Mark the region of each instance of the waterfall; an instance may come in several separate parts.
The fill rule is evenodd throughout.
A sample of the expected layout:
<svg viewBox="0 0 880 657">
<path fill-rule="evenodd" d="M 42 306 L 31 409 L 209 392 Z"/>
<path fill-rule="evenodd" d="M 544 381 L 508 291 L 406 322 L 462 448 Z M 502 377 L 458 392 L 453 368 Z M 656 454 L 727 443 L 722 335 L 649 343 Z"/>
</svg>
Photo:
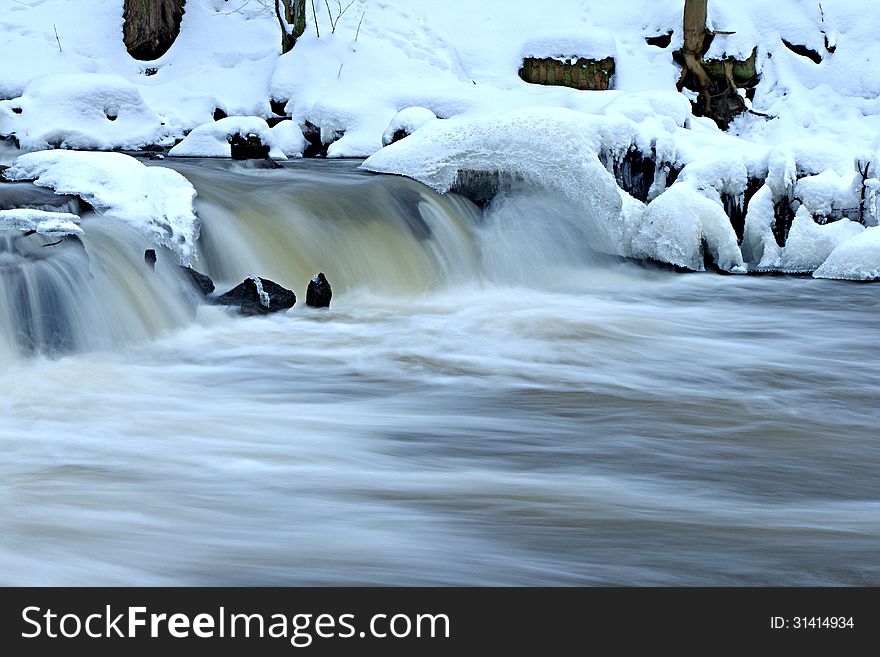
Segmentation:
<svg viewBox="0 0 880 657">
<path fill-rule="evenodd" d="M 536 285 L 543 288 L 583 278 L 583 267 L 595 260 L 582 216 L 564 200 L 523 188 L 503 189 L 484 210 L 458 194 L 440 195 L 410 178 L 362 173 L 349 162 L 293 165 L 280 169 L 259 169 L 219 162 L 163 161 L 189 178 L 197 190 L 196 208 L 202 224 L 195 268 L 213 278 L 220 293 L 256 274 L 295 291 L 302 301 L 310 277 L 322 270 L 338 295 L 361 290 L 382 294 L 413 295 L 478 279 L 493 284 Z M 81 210 L 84 235 L 59 241 L 11 230 L 0 234 L 0 298 L 4 301 L 0 325 L 0 350 L 7 354 L 57 353 L 102 348 L 144 340 L 190 322 L 199 303 L 171 253 L 160 248 L 155 271 L 144 262 L 144 250 L 157 247 L 120 219 Z M 58 210 L 77 211 L 74 200 L 58 200 Z M 12 186 L 0 186 L 0 203 L 13 193 Z M 51 210 L 45 192 L 32 202 Z M 21 199 L 24 189 L 19 183 L 13 191 Z"/>
</svg>

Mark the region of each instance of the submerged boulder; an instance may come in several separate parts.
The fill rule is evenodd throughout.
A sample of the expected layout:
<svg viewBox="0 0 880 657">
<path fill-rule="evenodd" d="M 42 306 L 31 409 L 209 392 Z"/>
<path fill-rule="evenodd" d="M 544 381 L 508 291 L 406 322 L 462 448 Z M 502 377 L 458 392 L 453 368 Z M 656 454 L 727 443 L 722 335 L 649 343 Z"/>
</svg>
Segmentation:
<svg viewBox="0 0 880 657">
<path fill-rule="evenodd" d="M 332 295 L 332 290 L 330 285 L 323 273 L 319 273 L 310 280 L 307 290 L 306 299 L 306 304 L 310 307 L 321 308 L 325 308 L 330 306 Z"/>
<path fill-rule="evenodd" d="M 296 304 L 296 298 L 295 293 L 270 280 L 255 276 L 251 276 L 240 284 L 214 300 L 218 304 L 236 308 L 239 313 L 246 316 L 261 315 L 288 310 Z"/>
</svg>

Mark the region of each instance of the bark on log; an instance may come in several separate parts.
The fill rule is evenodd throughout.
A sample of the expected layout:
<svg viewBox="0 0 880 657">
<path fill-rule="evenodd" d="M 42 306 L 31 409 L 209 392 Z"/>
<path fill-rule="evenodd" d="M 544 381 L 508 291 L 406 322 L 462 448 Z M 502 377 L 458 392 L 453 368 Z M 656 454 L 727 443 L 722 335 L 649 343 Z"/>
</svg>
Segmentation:
<svg viewBox="0 0 880 657">
<path fill-rule="evenodd" d="M 123 9 L 123 40 L 127 50 L 133 58 L 144 61 L 153 60 L 163 55 L 171 46 L 179 33 L 181 20 L 184 10 L 185 0 L 124 0 Z"/>
</svg>

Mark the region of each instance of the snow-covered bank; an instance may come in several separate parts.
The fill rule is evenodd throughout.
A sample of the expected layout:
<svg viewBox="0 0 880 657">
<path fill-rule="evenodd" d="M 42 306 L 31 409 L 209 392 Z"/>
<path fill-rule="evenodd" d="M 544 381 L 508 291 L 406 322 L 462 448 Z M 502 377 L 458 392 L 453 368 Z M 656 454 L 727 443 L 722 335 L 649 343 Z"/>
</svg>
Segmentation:
<svg viewBox="0 0 880 657">
<path fill-rule="evenodd" d="M 306 31 L 291 52 L 280 57 L 280 34 L 270 2 L 187 1 L 179 36 L 167 53 L 151 63 L 133 60 L 122 45 L 122 2 L 65 2 L 61 0 L 4 0 L 2 61 L 15 62 L 0 75 L 0 97 L 15 101 L 37 77 L 50 74 L 116 75 L 132 84 L 151 112 L 161 117 L 169 133 L 178 138 L 198 125 L 210 122 L 217 107 L 227 115 L 273 117 L 270 100 L 287 102 L 287 110 L 301 126 L 307 119 L 327 134 L 344 133 L 329 155 L 366 156 L 382 147 L 381 136 L 396 113 L 409 106 L 422 106 L 445 118 L 464 113 L 495 113 L 527 106 L 561 106 L 589 113 L 597 112 L 623 92 L 673 89 L 680 71 L 671 54 L 681 46 L 682 0 L 632 0 L 619 6 L 598 0 L 546 0 L 536 14 L 528 3 L 415 0 L 356 0 L 331 29 L 327 16 L 317 13 L 318 38 L 310 11 Z M 747 141 L 776 144 L 807 135 L 825 134 L 850 148 L 866 145 L 880 130 L 880 81 L 870 63 L 880 58 L 876 35 L 880 26 L 872 0 L 840 0 L 822 5 L 786 0 L 768 4 L 760 0 L 745 0 L 735 3 L 709 2 L 709 26 L 717 32 L 708 57 L 745 57 L 755 49 L 759 80 L 751 106 L 773 118 L 743 116 L 731 131 Z M 524 56 L 607 56 L 616 57 L 611 93 L 595 93 L 524 83 L 517 74 Z M 16 120 L 32 130 L 42 126 L 41 116 L 26 110 Z M 782 41 L 814 50 L 819 64 L 789 49 Z M 649 45 L 645 38 L 671 33 L 671 43 L 665 48 Z M 99 78 L 77 80 L 78 87 L 98 87 Z"/>
</svg>

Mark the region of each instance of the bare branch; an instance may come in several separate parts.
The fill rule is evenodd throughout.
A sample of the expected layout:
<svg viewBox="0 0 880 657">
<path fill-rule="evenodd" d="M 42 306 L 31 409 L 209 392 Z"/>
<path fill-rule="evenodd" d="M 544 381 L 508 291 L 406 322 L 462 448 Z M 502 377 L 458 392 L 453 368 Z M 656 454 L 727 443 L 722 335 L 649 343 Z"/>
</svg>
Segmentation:
<svg viewBox="0 0 880 657">
<path fill-rule="evenodd" d="M 331 24 L 331 29 L 332 27 L 331 33 L 335 33 L 335 23 L 333 18 L 328 0 L 324 0 L 325 5 L 327 9 L 329 19 Z"/>
</svg>

